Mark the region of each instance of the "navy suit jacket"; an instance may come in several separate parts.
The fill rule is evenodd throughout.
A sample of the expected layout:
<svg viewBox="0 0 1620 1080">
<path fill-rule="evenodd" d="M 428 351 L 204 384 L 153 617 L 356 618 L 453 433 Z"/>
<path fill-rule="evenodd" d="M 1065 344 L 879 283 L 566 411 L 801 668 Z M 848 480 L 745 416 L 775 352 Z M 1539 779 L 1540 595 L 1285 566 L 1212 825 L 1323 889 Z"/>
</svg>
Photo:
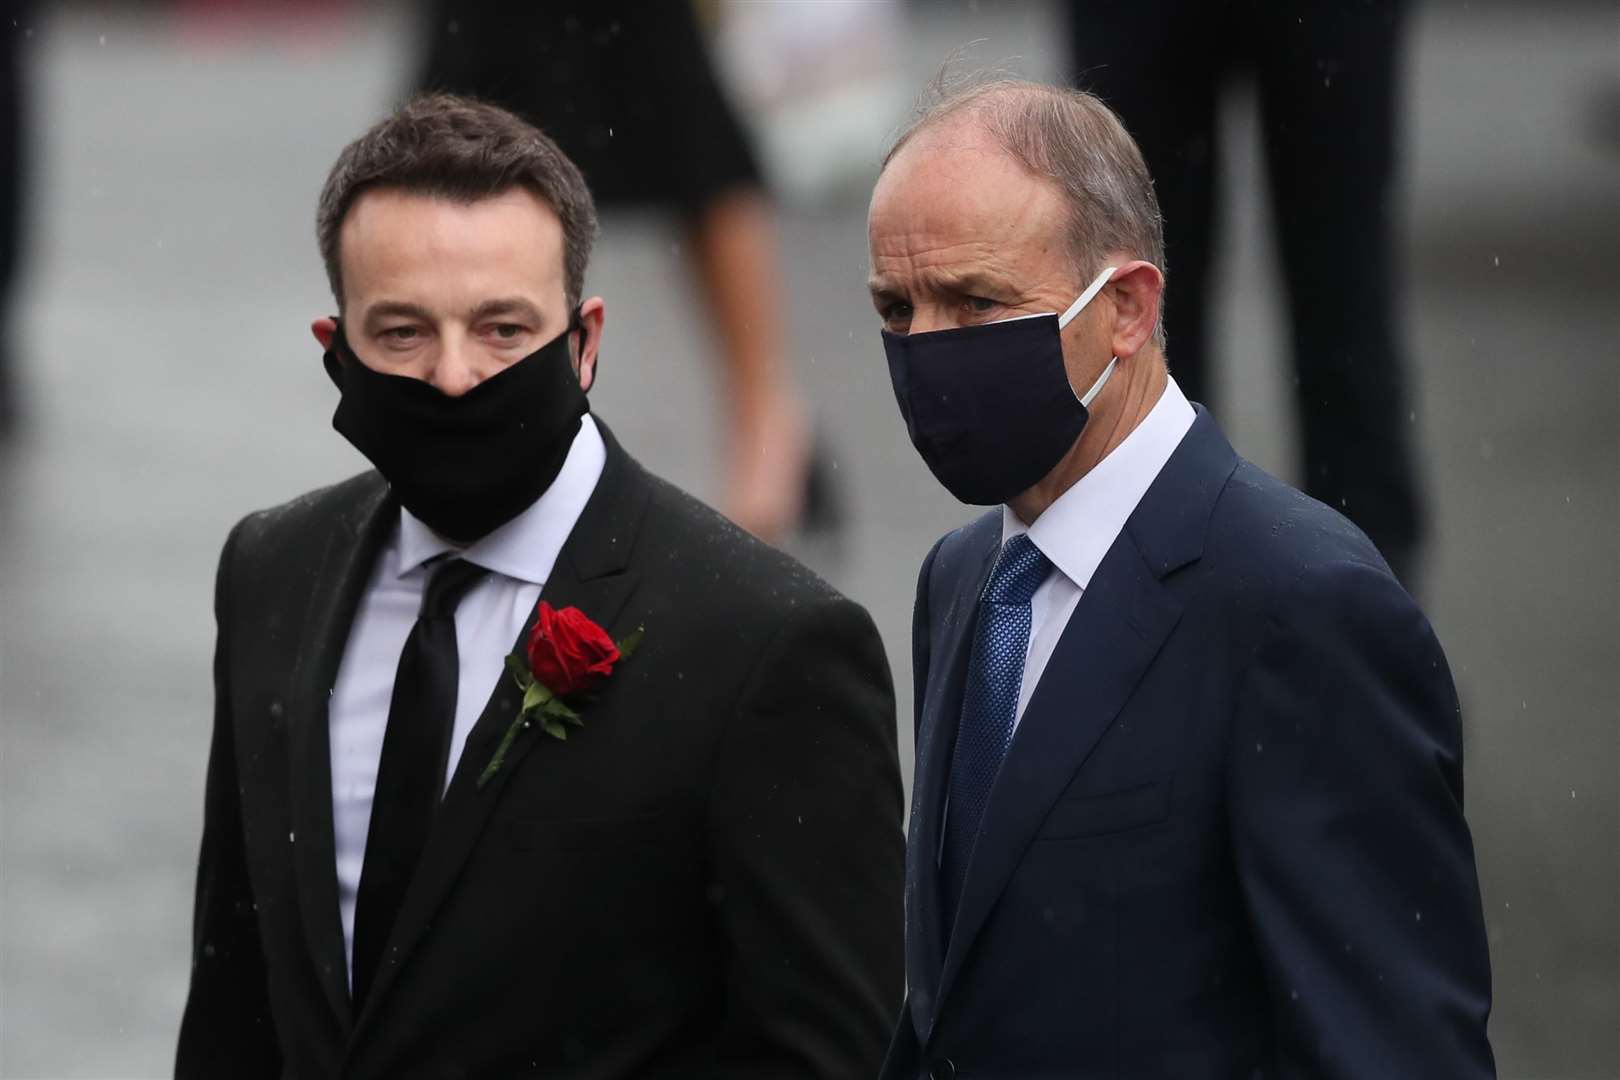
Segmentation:
<svg viewBox="0 0 1620 1080">
<path fill-rule="evenodd" d="M 1089 582 L 1029 703 L 990 796 L 952 927 L 943 926 L 936 851 L 978 597 L 1002 538 L 999 513 L 944 536 L 921 569 L 914 625 L 917 770 L 907 849 L 907 1002 L 884 1071 L 884 1078 L 1258 1078 L 1475 1080 L 1495 1075 L 1485 1029 L 1490 999 L 1487 948 L 1471 840 L 1463 817 L 1460 712 L 1447 663 L 1430 625 L 1364 536 L 1344 518 L 1240 459 L 1202 410 Z"/>
</svg>

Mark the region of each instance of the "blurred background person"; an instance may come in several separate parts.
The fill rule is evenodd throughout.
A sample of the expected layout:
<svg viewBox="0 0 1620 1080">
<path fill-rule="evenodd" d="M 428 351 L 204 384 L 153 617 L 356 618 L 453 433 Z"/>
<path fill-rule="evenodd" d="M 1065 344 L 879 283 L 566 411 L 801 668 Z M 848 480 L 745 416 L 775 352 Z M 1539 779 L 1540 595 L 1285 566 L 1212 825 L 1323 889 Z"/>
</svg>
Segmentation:
<svg viewBox="0 0 1620 1080">
<path fill-rule="evenodd" d="M 1415 416 L 1408 404 L 1406 357 L 1395 304 L 1399 283 L 1395 175 L 1404 3 L 1400 0 L 1139 0 L 1122 5 L 1071 1 L 1068 6 L 1070 52 L 1077 85 L 1100 95 L 1124 120 L 1146 157 L 1165 217 L 1166 255 L 1174 285 L 1164 315 L 1174 375 L 1188 397 L 1220 413 L 1211 367 L 1210 312 L 1218 228 L 1218 123 L 1222 90 L 1239 73 L 1252 72 L 1257 87 L 1267 179 L 1284 280 L 1302 447 L 1301 484 L 1308 493 L 1348 516 L 1370 535 L 1402 582 L 1413 589 L 1424 529 L 1412 444 Z"/>
<path fill-rule="evenodd" d="M 24 0 L 8 0 L 0 9 L 7 16 L 0 23 L 0 442 L 10 438 L 19 420 L 15 334 L 11 314 L 23 239 L 23 200 L 28 178 L 26 118 L 29 105 L 25 71 L 27 42 L 32 35 L 32 14 Z"/>
<path fill-rule="evenodd" d="M 780 542 L 797 526 L 823 530 L 839 521 L 825 462 L 815 455 L 809 413 L 789 367 L 775 226 L 758 164 L 743 128 L 717 79 L 689 0 L 643 4 L 605 0 L 562 0 L 542 5 L 512 5 L 486 0 L 431 0 L 426 54 L 417 82 L 422 89 L 458 92 L 505 106 L 536 123 L 577 161 L 604 208 L 649 205 L 676 211 L 687 230 L 686 252 L 714 335 L 725 403 L 725 487 L 720 506 L 734 520 L 767 541 Z"/>
</svg>

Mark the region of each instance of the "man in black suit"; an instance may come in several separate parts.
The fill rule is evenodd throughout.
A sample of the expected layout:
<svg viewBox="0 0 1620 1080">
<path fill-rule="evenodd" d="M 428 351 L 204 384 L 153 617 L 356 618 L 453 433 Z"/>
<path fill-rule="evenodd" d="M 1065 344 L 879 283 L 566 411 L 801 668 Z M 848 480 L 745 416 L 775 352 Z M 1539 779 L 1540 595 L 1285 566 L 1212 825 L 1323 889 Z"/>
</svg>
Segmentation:
<svg viewBox="0 0 1620 1080">
<path fill-rule="evenodd" d="M 902 841 L 892 691 L 882 646 L 865 612 L 792 562 L 644 470 L 588 412 L 606 306 L 580 292 L 597 220 L 581 175 L 548 138 L 507 112 L 449 96 L 416 99 L 342 152 L 322 194 L 317 231 L 341 315 L 313 325 L 341 397 L 334 423 L 379 469 L 244 519 L 227 540 L 217 581 L 216 712 L 198 882 L 193 970 L 175 1070 L 180 1077 L 851 1077 L 876 1073 L 900 1001 Z M 548 695 L 520 686 L 519 676 L 552 690 L 573 715 L 520 714 Z M 637 630 L 640 648 L 613 655 Z"/>
<path fill-rule="evenodd" d="M 1480 895 L 1462 800 L 1460 710 L 1444 656 L 1428 623 L 1363 534 L 1341 516 L 1245 463 L 1167 374 L 1160 324 L 1162 233 L 1151 180 L 1130 137 L 1096 97 L 1032 84 L 1000 81 L 962 92 L 928 109 L 888 156 L 870 207 L 872 286 L 898 402 L 914 443 L 937 478 L 960 499 L 996 509 L 938 542 L 921 569 L 914 623 L 917 771 L 907 849 L 907 1000 L 883 1077 L 1154 1078 L 1485 1078 L 1495 1075 L 1487 1034 L 1489 971 Z"/>
</svg>

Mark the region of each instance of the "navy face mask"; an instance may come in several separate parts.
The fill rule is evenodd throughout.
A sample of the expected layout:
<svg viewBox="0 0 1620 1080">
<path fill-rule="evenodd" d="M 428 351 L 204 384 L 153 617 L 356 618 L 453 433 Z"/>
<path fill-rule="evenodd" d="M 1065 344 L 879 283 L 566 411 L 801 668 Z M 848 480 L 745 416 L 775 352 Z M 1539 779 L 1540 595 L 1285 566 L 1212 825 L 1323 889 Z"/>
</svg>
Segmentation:
<svg viewBox="0 0 1620 1080">
<path fill-rule="evenodd" d="M 1118 364 L 1114 357 L 1085 396 L 1077 396 L 1068 379 L 1059 333 L 1093 299 L 1117 268 L 1108 266 L 1063 315 L 1045 314 L 906 336 L 883 330 L 882 336 L 895 396 L 914 446 L 940 483 L 961 502 L 979 505 L 1004 504 L 1043 479 L 1071 448 L 1087 423 L 1089 406 Z"/>
<path fill-rule="evenodd" d="M 354 355 L 340 327 L 324 360 L 327 373 L 342 393 L 332 423 L 383 475 L 404 507 L 441 536 L 462 543 L 474 542 L 524 511 L 550 487 L 560 471 L 589 405 L 572 366 L 568 339 L 577 322 L 561 335 L 455 398 L 421 380 L 374 371 Z"/>
</svg>

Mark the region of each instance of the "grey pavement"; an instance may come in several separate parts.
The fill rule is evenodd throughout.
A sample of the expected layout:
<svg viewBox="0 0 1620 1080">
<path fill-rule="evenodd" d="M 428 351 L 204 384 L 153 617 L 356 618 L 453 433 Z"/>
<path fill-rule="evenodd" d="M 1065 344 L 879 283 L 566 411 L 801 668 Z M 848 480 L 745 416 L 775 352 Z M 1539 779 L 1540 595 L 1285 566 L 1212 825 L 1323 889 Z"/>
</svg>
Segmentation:
<svg viewBox="0 0 1620 1080">
<path fill-rule="evenodd" d="M 311 32 L 201 41 L 133 9 L 87 7 L 53 13 L 36 35 L 41 139 L 31 270 L 21 309 L 33 423 L 0 458 L 0 1077 L 151 1077 L 167 1073 L 187 976 L 188 926 L 210 718 L 211 582 L 219 545 L 238 516 L 357 471 L 364 463 L 328 427 L 334 399 L 306 325 L 330 307 L 312 237 L 312 203 L 330 159 L 397 94 L 410 21 L 391 8 L 327 21 Z M 1413 28 L 1408 144 L 1410 259 L 1402 280 L 1419 391 L 1414 411 L 1437 531 L 1424 596 L 1458 678 L 1468 727 L 1467 794 L 1484 889 L 1498 999 L 1491 1031 L 1507 1078 L 1620 1078 L 1620 304 L 1620 147 L 1604 144 L 1596 101 L 1620 81 L 1620 24 L 1611 5 L 1447 5 L 1422 9 Z M 850 202 L 783 215 L 793 351 L 856 515 L 844 553 L 807 552 L 825 574 L 872 609 L 889 649 L 902 701 L 901 740 L 910 777 L 908 620 L 915 570 L 932 539 L 967 515 L 930 481 L 899 426 L 865 292 L 864 207 Z M 608 298 L 608 339 L 596 409 L 649 465 L 702 496 L 716 492 L 712 350 L 670 223 L 641 217 L 608 219 L 590 287 Z M 1239 95 L 1232 108 L 1221 318 L 1227 431 L 1246 455 L 1288 477 L 1292 442 L 1277 297 L 1250 113 Z M 908 65 L 923 73 L 956 44 L 983 38 L 975 55 L 1043 76 L 1058 73 L 1048 9 L 1027 3 L 918 6 Z"/>
</svg>

